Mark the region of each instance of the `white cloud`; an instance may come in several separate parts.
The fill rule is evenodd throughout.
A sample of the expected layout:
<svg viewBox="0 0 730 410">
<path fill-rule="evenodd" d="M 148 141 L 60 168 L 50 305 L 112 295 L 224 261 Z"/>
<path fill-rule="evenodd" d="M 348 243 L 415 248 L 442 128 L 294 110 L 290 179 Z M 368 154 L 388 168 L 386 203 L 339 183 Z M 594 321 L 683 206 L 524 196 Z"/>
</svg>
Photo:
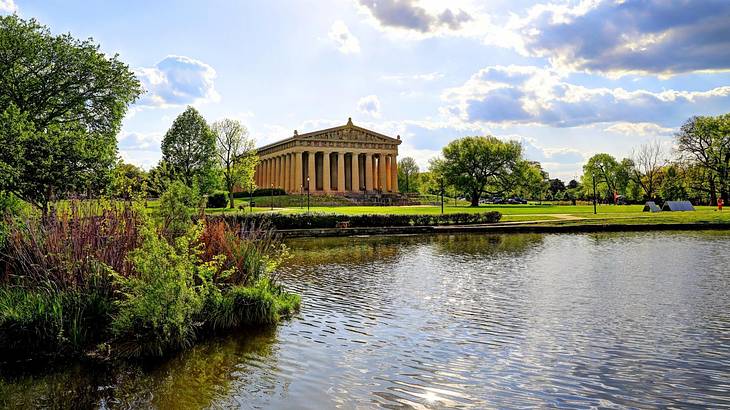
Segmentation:
<svg viewBox="0 0 730 410">
<path fill-rule="evenodd" d="M 604 129 L 604 131 L 609 132 L 617 133 L 630 136 L 662 136 L 671 135 L 675 130 L 672 128 L 663 127 L 657 124 L 649 122 L 633 123 L 620 122 L 612 125 Z"/>
<path fill-rule="evenodd" d="M 730 102 L 730 86 L 719 87 L 705 91 L 688 91 L 666 90 L 658 93 L 645 90 L 628 90 L 621 88 L 591 88 L 566 82 L 557 71 L 535 67 L 515 66 L 491 66 L 483 69 L 476 73 L 462 86 L 446 90 L 441 98 L 450 103 L 446 111 L 466 122 L 521 124 L 542 124 L 557 127 L 572 127 L 596 123 L 628 122 L 632 123 L 651 122 L 665 125 L 674 123 L 698 112 L 711 112 Z"/>
<path fill-rule="evenodd" d="M 514 17 L 508 24 L 511 31 L 519 37 L 519 45 L 512 41 L 507 45 L 498 37 L 487 38 L 487 42 L 494 45 L 511 46 L 526 55 L 548 58 L 553 66 L 563 69 L 601 72 L 616 76 L 632 73 L 671 75 L 676 73 L 730 70 L 730 55 L 726 51 L 730 46 L 730 2 L 723 0 L 686 0 L 682 1 L 640 0 L 609 1 L 605 0 L 585 0 L 575 3 L 539 4 L 532 7 L 524 18 Z"/>
<path fill-rule="evenodd" d="M 149 169 L 158 163 L 161 157 L 161 152 L 160 145 L 164 134 L 155 133 L 121 132 L 118 143 L 119 153 L 125 162 L 131 163 L 139 166 L 145 169 Z"/>
<path fill-rule="evenodd" d="M 329 38 L 335 43 L 339 51 L 345 54 L 358 53 L 360 52 L 360 46 L 359 41 L 349 30 L 345 23 L 339 20 L 334 22 L 328 34 Z"/>
<path fill-rule="evenodd" d="M 403 83 L 415 81 L 421 81 L 428 82 L 437 80 L 442 78 L 445 76 L 441 73 L 437 72 L 432 72 L 430 73 L 402 74 L 396 74 L 384 75 L 379 78 L 385 81 L 392 81 L 398 83 Z"/>
<path fill-rule="evenodd" d="M 18 8 L 14 1 L 15 0 L 0 0 L 0 14 L 11 14 L 16 13 L 18 12 Z"/>
<path fill-rule="evenodd" d="M 215 88 L 216 71 L 209 65 L 199 60 L 184 56 L 169 55 L 153 67 L 139 68 L 135 70 L 146 91 L 137 105 L 142 106 L 165 107 L 193 104 L 199 104 L 218 101 L 220 97 Z"/>
<path fill-rule="evenodd" d="M 374 118 L 380 117 L 380 101 L 376 95 L 370 95 L 362 98 L 358 101 L 358 105 L 357 107 L 360 112 L 371 116 Z"/>
</svg>

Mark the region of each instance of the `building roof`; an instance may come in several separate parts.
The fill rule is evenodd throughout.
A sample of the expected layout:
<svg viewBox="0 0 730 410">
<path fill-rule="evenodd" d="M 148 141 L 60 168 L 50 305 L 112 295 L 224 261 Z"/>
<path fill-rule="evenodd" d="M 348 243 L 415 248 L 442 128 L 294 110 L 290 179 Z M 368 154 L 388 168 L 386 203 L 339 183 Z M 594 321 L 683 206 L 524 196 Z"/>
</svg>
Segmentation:
<svg viewBox="0 0 730 410">
<path fill-rule="evenodd" d="M 398 145 L 401 143 L 400 136 L 393 138 L 377 132 L 354 125 L 351 118 L 348 118 L 348 122 L 344 125 L 316 131 L 300 134 L 295 129 L 292 136 L 257 148 L 258 151 L 267 150 L 274 148 L 279 145 L 284 145 L 292 141 L 299 140 L 328 140 L 327 135 L 341 130 L 354 131 L 360 131 L 354 134 L 365 134 L 374 137 L 382 143 Z"/>
</svg>

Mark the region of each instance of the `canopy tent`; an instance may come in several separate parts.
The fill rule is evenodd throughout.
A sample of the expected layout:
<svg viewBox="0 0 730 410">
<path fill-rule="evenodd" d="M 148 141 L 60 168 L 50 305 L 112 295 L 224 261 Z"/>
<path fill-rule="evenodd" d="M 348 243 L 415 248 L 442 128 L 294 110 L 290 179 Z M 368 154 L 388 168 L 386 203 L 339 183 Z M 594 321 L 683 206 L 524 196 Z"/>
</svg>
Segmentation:
<svg viewBox="0 0 730 410">
<path fill-rule="evenodd" d="M 692 204 L 688 201 L 667 201 L 663 204 L 662 211 L 696 211 Z"/>
<path fill-rule="evenodd" d="M 660 212 L 662 209 L 653 201 L 647 201 L 643 209 L 643 212 Z"/>
</svg>

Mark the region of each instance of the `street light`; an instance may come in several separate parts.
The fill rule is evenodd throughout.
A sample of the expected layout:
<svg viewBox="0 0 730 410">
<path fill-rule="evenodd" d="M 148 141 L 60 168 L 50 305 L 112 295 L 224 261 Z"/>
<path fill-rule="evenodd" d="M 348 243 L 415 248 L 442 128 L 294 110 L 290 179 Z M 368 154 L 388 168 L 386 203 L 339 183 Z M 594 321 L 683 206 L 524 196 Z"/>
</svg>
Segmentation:
<svg viewBox="0 0 730 410">
<path fill-rule="evenodd" d="M 597 214 L 597 205 L 596 188 L 595 177 L 595 173 L 591 173 L 592 186 L 593 190 L 593 198 L 594 214 Z"/>
<path fill-rule="evenodd" d="M 274 208 L 273 195 L 274 184 L 271 184 L 270 194 L 271 202 L 271 210 L 273 211 Z"/>
<path fill-rule="evenodd" d="M 307 211 L 309 214 L 310 210 L 310 178 L 308 175 L 307 180 Z"/>
<path fill-rule="evenodd" d="M 444 210 L 444 182 L 443 178 L 440 179 L 441 197 L 441 213 L 443 216 Z"/>
<path fill-rule="evenodd" d="M 304 208 L 303 207 L 303 186 L 304 185 L 300 184 L 300 209 Z"/>
</svg>

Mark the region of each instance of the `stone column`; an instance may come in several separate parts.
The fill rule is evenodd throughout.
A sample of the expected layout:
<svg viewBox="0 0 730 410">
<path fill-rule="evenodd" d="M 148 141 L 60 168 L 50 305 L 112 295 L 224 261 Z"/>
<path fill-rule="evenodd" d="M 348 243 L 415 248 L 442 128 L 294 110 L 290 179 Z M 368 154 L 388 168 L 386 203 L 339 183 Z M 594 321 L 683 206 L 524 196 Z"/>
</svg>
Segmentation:
<svg viewBox="0 0 730 410">
<path fill-rule="evenodd" d="M 373 191 L 373 153 L 365 153 L 365 191 Z"/>
<path fill-rule="evenodd" d="M 346 185 L 345 182 L 345 152 L 338 152 L 337 161 L 337 192 L 345 192 Z"/>
<path fill-rule="evenodd" d="M 353 192 L 360 192 L 360 185 L 359 162 L 359 154 L 355 152 L 351 153 L 352 158 L 351 165 L 351 188 Z"/>
<path fill-rule="evenodd" d="M 282 189 L 286 188 L 285 187 L 285 156 L 280 154 L 279 159 L 279 176 L 278 187 Z"/>
<path fill-rule="evenodd" d="M 287 192 L 289 191 L 290 175 L 290 164 L 289 155 L 287 154 L 282 155 L 283 160 L 282 161 L 284 165 L 282 170 L 283 178 L 282 188 Z"/>
<path fill-rule="evenodd" d="M 300 188 L 303 187 L 304 182 L 302 180 L 302 152 L 295 152 L 294 154 L 295 158 L 294 163 L 294 171 L 293 175 L 295 176 L 295 180 L 294 189 L 296 192 L 300 192 Z"/>
<path fill-rule="evenodd" d="M 378 169 L 379 179 L 379 188 L 383 191 L 387 191 L 387 184 L 386 165 L 385 154 L 379 154 L 378 166 L 379 170 Z"/>
<path fill-rule="evenodd" d="M 327 193 L 331 191 L 331 174 L 330 153 L 325 151 L 323 154 L 323 191 Z"/>
<path fill-rule="evenodd" d="M 385 191 L 390 192 L 391 192 L 391 156 L 389 155 L 385 155 L 386 178 Z"/>
<path fill-rule="evenodd" d="M 399 192 L 398 181 L 398 170 L 397 155 L 392 153 L 391 158 L 391 186 L 392 192 Z"/>
<path fill-rule="evenodd" d="M 309 192 L 316 192 L 316 170 L 315 161 L 316 153 L 313 151 L 309 151 L 308 156 L 308 166 L 309 188 Z"/>
<path fill-rule="evenodd" d="M 270 166 L 269 159 L 265 159 L 264 162 L 264 172 L 263 176 L 264 178 L 263 182 L 262 187 L 267 188 L 269 187 L 270 182 Z"/>
</svg>

